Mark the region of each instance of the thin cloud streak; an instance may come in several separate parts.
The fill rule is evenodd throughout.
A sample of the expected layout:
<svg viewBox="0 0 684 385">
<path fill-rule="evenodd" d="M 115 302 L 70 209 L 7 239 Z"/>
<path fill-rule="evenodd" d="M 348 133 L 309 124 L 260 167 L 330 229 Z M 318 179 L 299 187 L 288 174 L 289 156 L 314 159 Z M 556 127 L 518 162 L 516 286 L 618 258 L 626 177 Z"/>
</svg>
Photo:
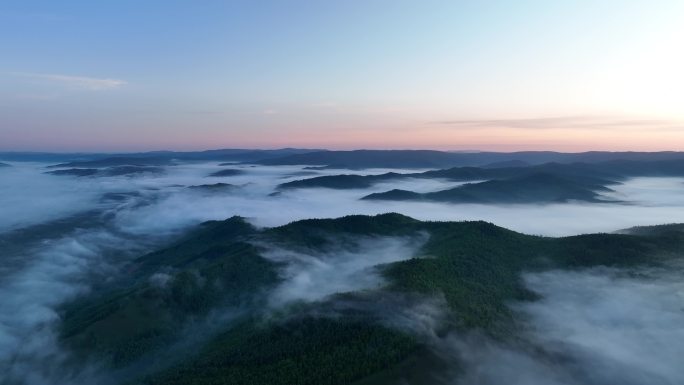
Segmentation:
<svg viewBox="0 0 684 385">
<path fill-rule="evenodd" d="M 636 119 L 621 117 L 597 116 L 555 116 L 557 117 L 533 118 L 507 119 L 485 119 L 463 120 L 446 120 L 429 122 L 432 124 L 457 127 L 462 128 L 501 128 L 542 130 L 547 129 L 645 129 L 649 128 L 658 129 L 684 129 L 684 125 L 680 122 L 662 119 Z"/>
<path fill-rule="evenodd" d="M 104 78 L 97 78 L 77 76 L 54 74 L 26 73 L 14 73 L 14 75 L 34 80 L 43 81 L 61 85 L 72 88 L 82 89 L 94 91 L 116 89 L 128 83 L 124 80 Z"/>
</svg>

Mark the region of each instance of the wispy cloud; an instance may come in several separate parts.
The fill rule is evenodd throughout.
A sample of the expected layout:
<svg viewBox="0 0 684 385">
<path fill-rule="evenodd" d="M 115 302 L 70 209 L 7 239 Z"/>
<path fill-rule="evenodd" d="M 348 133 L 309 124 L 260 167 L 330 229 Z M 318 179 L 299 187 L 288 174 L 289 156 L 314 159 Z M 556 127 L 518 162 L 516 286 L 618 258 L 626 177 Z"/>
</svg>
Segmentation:
<svg viewBox="0 0 684 385">
<path fill-rule="evenodd" d="M 610 129 L 614 128 L 619 129 L 629 128 L 633 129 L 656 128 L 684 128 L 682 122 L 660 119 L 639 119 L 619 117 L 601 116 L 559 116 L 555 117 L 508 119 L 453 120 L 435 121 L 429 123 L 464 128 L 505 128 L 528 129 Z"/>
<path fill-rule="evenodd" d="M 66 87 L 97 91 L 115 89 L 127 84 L 127 82 L 119 79 L 101 78 L 95 78 L 89 77 L 54 74 L 30 73 L 14 73 L 14 75 L 37 81 L 43 81 L 62 85 Z"/>
</svg>

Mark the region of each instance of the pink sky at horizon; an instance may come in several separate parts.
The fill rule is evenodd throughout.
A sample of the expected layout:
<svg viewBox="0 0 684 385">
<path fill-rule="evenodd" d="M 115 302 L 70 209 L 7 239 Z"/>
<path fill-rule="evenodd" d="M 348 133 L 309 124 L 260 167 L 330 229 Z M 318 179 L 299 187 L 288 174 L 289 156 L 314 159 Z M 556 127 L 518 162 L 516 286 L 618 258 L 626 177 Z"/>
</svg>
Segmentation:
<svg viewBox="0 0 684 385">
<path fill-rule="evenodd" d="M 402 1 L 286 2 L 211 2 L 202 6 L 180 2 L 119 3 L 76 1 L 71 5 L 41 0 L 0 6 L 0 38 L 4 57 L 0 69 L 0 151 L 17 150 L 50 151 L 123 151 L 301 147 L 334 149 L 387 148 L 514 151 L 525 150 L 585 151 L 592 150 L 684 150 L 684 0 L 584 0 L 569 2 L 522 0 L 515 2 Z"/>
<path fill-rule="evenodd" d="M 375 149 L 430 149 L 448 151 L 498 151 L 502 152 L 535 151 L 581 152 L 588 151 L 684 151 L 684 135 L 676 124 L 646 128 L 631 126 L 624 127 L 594 128 L 590 126 L 579 128 L 454 127 L 449 124 L 425 124 L 415 128 L 406 127 L 362 129 L 332 129 L 316 132 L 305 128 L 301 134 L 291 129 L 279 133 L 277 129 L 269 129 L 259 136 L 264 139 L 255 138 L 248 133 L 238 134 L 231 130 L 213 130 L 209 133 L 195 134 L 190 131 L 174 131 L 156 138 L 135 134 L 135 130 L 130 130 L 130 135 L 121 135 L 121 130 L 109 137 L 104 132 L 91 136 L 78 136 L 68 139 L 63 136 L 58 146 L 50 135 L 26 137 L 23 141 L 15 140 L 12 146 L 4 146 L 0 139 L 0 151 L 90 152 L 130 152 L 163 150 L 186 151 L 197 151 L 222 148 L 252 148 L 256 149 L 299 148 L 314 148 L 336 150 Z"/>
</svg>

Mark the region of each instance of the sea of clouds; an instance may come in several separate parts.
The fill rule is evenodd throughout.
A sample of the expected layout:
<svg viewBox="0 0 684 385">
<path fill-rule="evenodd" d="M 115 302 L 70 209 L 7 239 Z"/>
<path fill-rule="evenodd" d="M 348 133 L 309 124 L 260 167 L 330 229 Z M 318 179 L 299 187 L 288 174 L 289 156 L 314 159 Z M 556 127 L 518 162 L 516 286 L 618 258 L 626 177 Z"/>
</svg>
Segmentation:
<svg viewBox="0 0 684 385">
<path fill-rule="evenodd" d="M 438 345 L 441 353 L 465 364 L 463 372 L 444 382 L 449 384 L 514 385 L 608 385 L 616 384 L 637 385 L 672 385 L 684 383 L 684 368 L 681 364 L 681 358 L 684 353 L 684 272 L 681 267 L 670 269 L 636 269 L 624 270 L 597 268 L 580 271 L 552 271 L 524 275 L 527 287 L 541 296 L 540 300 L 511 305 L 525 329 L 522 342 L 502 343 L 480 336 L 450 336 Z"/>
<path fill-rule="evenodd" d="M 684 180 L 677 178 L 637 178 L 616 186 L 610 195 L 629 203 L 575 203 L 544 205 L 486 205 L 372 201 L 358 200 L 367 194 L 397 188 L 422 192 L 436 191 L 461 184 L 443 180 L 407 179 L 381 183 L 366 189 L 338 190 L 316 188 L 287 190 L 274 194 L 281 183 L 312 176 L 346 173 L 416 172 L 412 170 L 305 170 L 299 166 L 220 166 L 216 163 L 183 164 L 166 168 L 165 174 L 134 177 L 76 177 L 47 175 L 44 163 L 16 163 L 0 170 L 0 309 L 0 372 L 5 376 L 0 383 L 40 385 L 53 384 L 56 378 L 90 378 L 81 373 L 73 376 L 60 368 L 67 358 L 56 340 L 60 305 L 89 291 L 92 282 L 116 275 L 124 261 L 172 241 L 198 223 L 241 215 L 259 227 L 279 226 L 299 219 L 337 217 L 350 214 L 373 214 L 397 212 L 422 220 L 484 220 L 521 232 L 553 236 L 612 231 L 638 225 L 684 222 Z M 454 336 L 444 350 L 468 365 L 455 384 L 609 384 L 611 378 L 625 384 L 684 384 L 684 377 L 675 357 L 682 357 L 684 319 L 681 274 L 655 272 L 635 278 L 612 271 L 595 270 L 578 272 L 549 272 L 525 276 L 528 287 L 542 296 L 539 302 L 515 305 L 516 313 L 529 324 L 528 335 L 532 347 L 511 347 L 488 341 L 472 344 L 473 337 Z M 273 293 L 273 302 L 314 301 L 339 292 L 377 287 L 382 282 L 373 266 L 412 257 L 427 237 L 419 234 L 410 238 L 360 239 L 354 249 L 342 248 L 323 253 L 286 250 L 273 247 L 264 256 L 285 263 L 281 273 L 286 279 Z M 222 182 L 236 187 L 215 192 L 186 187 Z M 228 177 L 208 177 L 212 172 L 226 168 L 241 169 L 244 174 Z M 121 199 L 107 199 L 110 193 L 122 193 Z M 44 232 L 51 222 L 61 230 Z M 96 219 L 91 221 L 73 220 L 80 215 Z M 314 293 L 311 287 L 327 287 Z"/>
</svg>

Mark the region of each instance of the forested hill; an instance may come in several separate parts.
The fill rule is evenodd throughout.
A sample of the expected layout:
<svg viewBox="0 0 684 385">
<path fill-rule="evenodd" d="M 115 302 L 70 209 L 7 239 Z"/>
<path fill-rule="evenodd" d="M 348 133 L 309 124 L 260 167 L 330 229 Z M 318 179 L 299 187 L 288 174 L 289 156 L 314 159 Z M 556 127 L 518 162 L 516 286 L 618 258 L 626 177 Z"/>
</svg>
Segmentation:
<svg viewBox="0 0 684 385">
<path fill-rule="evenodd" d="M 139 384 L 346 384 L 372 377 L 377 384 L 407 371 L 427 370 L 430 357 L 420 336 L 382 320 L 422 299 L 437 299 L 445 316 L 439 327 L 443 330 L 483 330 L 497 338 L 516 338 L 513 316 L 507 305 L 512 301 L 535 301 L 535 297 L 522 286 L 520 275 L 522 271 L 599 266 L 630 266 L 659 263 L 680 254 L 684 246 L 684 233 L 672 231 L 672 227 L 634 230 L 634 234 L 594 234 L 563 238 L 548 238 L 521 234 L 484 222 L 423 222 L 397 214 L 302 220 L 277 228 L 257 229 L 238 217 L 223 221 L 207 222 L 173 245 L 134 260 L 124 273 L 64 307 L 60 341 L 74 353 L 73 364 L 89 361 L 124 374 L 126 379 Z M 349 291 L 355 282 L 347 282 L 342 293 L 311 301 L 272 304 L 274 293 L 280 293 L 301 259 L 273 259 L 267 251 L 274 248 L 298 255 L 323 255 L 325 263 L 335 267 L 335 259 L 361 255 L 363 261 L 379 258 L 380 248 L 364 249 L 364 243 L 374 239 L 385 240 L 400 239 L 420 242 L 412 258 L 375 267 L 386 283 L 372 290 Z M 307 273 L 312 280 L 319 269 Z M 422 362 L 417 368 L 409 362 Z M 344 260 L 345 269 L 352 262 Z"/>
<path fill-rule="evenodd" d="M 46 174 L 62 176 L 91 177 L 103 177 L 139 175 L 145 174 L 156 175 L 164 174 L 166 170 L 162 167 L 152 166 L 135 166 L 131 165 L 125 166 L 124 165 L 101 168 L 74 168 L 60 169 L 46 172 Z"/>
<path fill-rule="evenodd" d="M 597 163 L 547 163 L 533 166 L 493 168 L 477 167 L 456 167 L 416 173 L 401 173 L 392 172 L 375 175 L 328 175 L 292 181 L 278 185 L 282 189 L 305 188 L 318 187 L 340 189 L 366 188 L 377 183 L 408 178 L 427 179 L 443 179 L 456 182 L 477 181 L 513 178 L 535 174 L 544 174 L 564 177 L 601 179 L 605 181 L 605 185 L 632 177 L 684 177 L 684 160 L 644 161 L 628 161 L 622 160 Z"/>
<path fill-rule="evenodd" d="M 454 188 L 428 193 L 418 193 L 396 189 L 381 193 L 374 193 L 361 198 L 365 200 L 418 200 L 457 203 L 530 204 L 558 203 L 576 201 L 597 203 L 598 202 L 615 202 L 601 196 L 600 192 L 610 192 L 611 190 L 606 186 L 614 182 L 599 179 L 556 175 L 539 173 L 506 179 L 464 184 Z"/>
</svg>

